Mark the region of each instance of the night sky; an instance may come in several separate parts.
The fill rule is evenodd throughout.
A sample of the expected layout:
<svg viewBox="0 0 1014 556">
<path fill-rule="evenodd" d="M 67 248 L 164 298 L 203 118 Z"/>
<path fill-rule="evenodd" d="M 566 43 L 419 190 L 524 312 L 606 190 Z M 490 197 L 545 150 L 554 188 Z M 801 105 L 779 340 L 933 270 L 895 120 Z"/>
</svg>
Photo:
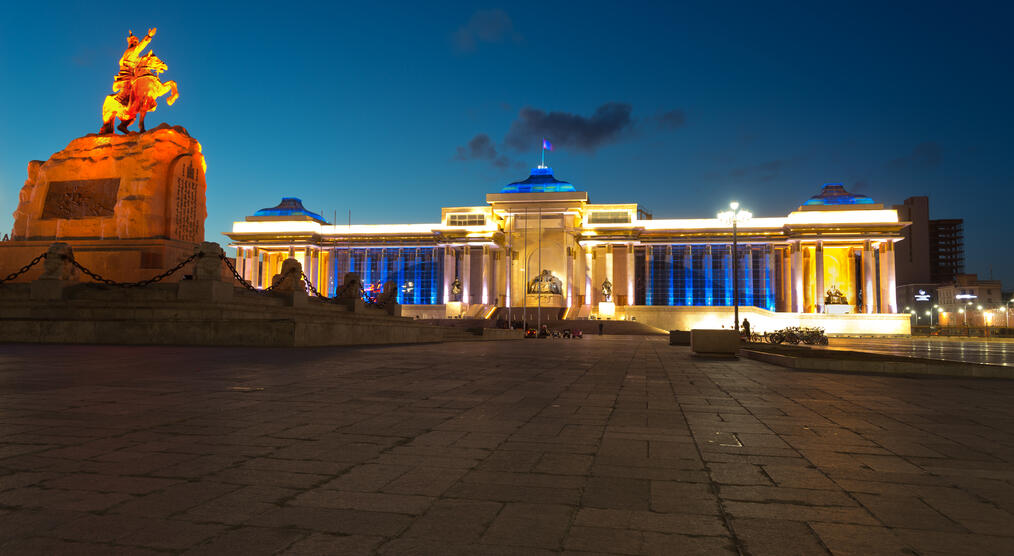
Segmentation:
<svg viewBox="0 0 1014 556">
<path fill-rule="evenodd" d="M 232 223 L 287 196 L 301 197 L 308 208 L 344 223 L 351 208 L 353 223 L 438 222 L 442 206 L 484 205 L 484 195 L 525 176 L 538 161 L 542 135 L 556 146 L 547 160 L 559 177 L 589 192 L 592 202 L 636 202 L 659 218 L 709 217 L 735 199 L 759 216 L 784 216 L 830 181 L 889 205 L 915 195 L 929 195 L 932 218 L 965 218 L 966 270 L 1014 284 L 1014 257 L 1005 239 L 1014 233 L 1008 213 L 1014 169 L 1011 3 L 807 3 L 771 7 L 771 3 L 641 6 L 635 3 L 515 2 L 502 4 L 402 3 L 239 3 L 230 7 L 180 2 L 67 3 L 9 2 L 0 22 L 0 230 L 9 231 L 28 160 L 47 158 L 78 136 L 99 130 L 101 102 L 110 88 L 128 29 L 139 35 L 157 26 L 151 49 L 170 66 L 162 77 L 180 83 L 180 101 L 148 116 L 149 128 L 163 121 L 183 126 L 202 143 L 208 164 L 208 240 L 224 242 Z"/>
</svg>

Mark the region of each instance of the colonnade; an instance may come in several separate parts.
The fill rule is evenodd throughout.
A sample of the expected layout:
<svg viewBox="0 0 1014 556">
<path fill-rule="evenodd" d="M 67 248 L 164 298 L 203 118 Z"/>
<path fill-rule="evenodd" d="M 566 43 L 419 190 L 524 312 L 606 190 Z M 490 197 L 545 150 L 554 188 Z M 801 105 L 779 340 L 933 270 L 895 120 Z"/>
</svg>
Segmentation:
<svg viewBox="0 0 1014 556">
<path fill-rule="evenodd" d="M 527 290 L 525 276 L 521 271 L 524 253 L 490 244 L 419 248 L 442 250 L 441 274 L 433 285 L 443 291 L 434 291 L 424 302 L 445 303 L 453 298 L 452 287 L 456 277 L 461 281 L 461 301 L 470 304 L 520 306 Z M 635 245 L 629 242 L 581 245 L 573 240 L 563 247 L 563 296 L 565 306 L 592 305 L 602 301 L 601 284 L 607 278 L 612 284 L 616 305 L 634 305 L 637 301 Z M 830 243 L 819 240 L 812 242 L 790 241 L 784 245 L 770 245 L 761 261 L 776 299 L 776 310 L 792 312 L 824 312 L 827 262 L 825 252 Z M 847 247 L 846 273 L 841 277 L 848 280 L 849 302 L 866 313 L 897 313 L 894 242 L 865 240 Z M 341 281 L 338 252 L 344 249 L 328 247 L 290 247 L 288 251 L 239 245 L 235 264 L 238 275 L 261 289 L 270 286 L 272 277 L 279 272 L 284 258 L 293 257 L 300 261 L 311 284 L 323 295 L 333 295 Z M 712 263 L 713 247 L 705 244 L 703 268 L 705 281 L 710 284 L 714 280 L 723 282 L 728 278 L 715 276 Z M 747 256 L 742 260 L 744 276 L 752 276 L 753 257 Z M 644 273 L 648 274 L 651 263 L 651 246 L 645 246 Z M 530 268 L 527 279 L 534 278 L 541 269 Z M 672 248 L 690 249 L 691 245 L 673 245 Z M 691 257 L 683 255 L 684 265 L 690 264 Z M 707 304 L 725 305 L 711 298 Z M 842 244 L 832 244 L 837 251 Z"/>
</svg>

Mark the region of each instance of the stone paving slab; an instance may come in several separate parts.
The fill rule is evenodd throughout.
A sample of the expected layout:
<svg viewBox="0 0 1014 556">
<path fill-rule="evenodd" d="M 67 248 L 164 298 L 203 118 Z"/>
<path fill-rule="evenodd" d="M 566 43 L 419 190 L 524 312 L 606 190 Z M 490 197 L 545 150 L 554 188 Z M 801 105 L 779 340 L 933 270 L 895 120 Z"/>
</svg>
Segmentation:
<svg viewBox="0 0 1014 556">
<path fill-rule="evenodd" d="M 942 554 L 1014 554 L 1014 382 L 949 378 L 912 378 L 794 371 L 751 360 L 703 360 L 656 337 L 591 336 L 581 340 L 533 340 L 360 348 L 289 349 L 0 345 L 0 554 Z"/>
</svg>

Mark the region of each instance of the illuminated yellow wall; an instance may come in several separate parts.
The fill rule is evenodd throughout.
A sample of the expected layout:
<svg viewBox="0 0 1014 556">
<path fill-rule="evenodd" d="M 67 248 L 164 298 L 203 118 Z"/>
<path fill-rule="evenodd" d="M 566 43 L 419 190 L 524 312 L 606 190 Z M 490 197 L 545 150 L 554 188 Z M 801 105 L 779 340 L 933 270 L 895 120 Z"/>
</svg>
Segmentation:
<svg viewBox="0 0 1014 556">
<path fill-rule="evenodd" d="M 855 305 L 856 297 L 854 289 L 854 271 L 850 263 L 849 247 L 830 247 L 824 246 L 824 285 L 825 291 L 835 285 L 844 293 L 850 304 Z"/>
</svg>

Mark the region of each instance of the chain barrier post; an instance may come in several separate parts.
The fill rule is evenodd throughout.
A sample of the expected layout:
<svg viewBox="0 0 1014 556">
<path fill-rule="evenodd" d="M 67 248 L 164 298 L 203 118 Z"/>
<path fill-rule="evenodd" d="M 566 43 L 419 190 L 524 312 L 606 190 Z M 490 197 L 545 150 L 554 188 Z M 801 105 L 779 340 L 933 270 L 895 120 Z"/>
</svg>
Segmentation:
<svg viewBox="0 0 1014 556">
<path fill-rule="evenodd" d="M 77 283 L 76 269 L 74 265 L 74 254 L 70 245 L 63 242 L 56 242 L 51 245 L 45 254 L 43 272 L 40 278 L 31 283 L 30 298 L 34 300 L 61 300 L 65 298 L 65 288 Z"/>
<path fill-rule="evenodd" d="M 220 260 L 228 260 L 219 244 L 212 242 L 202 242 L 195 251 L 196 260 L 194 267 L 192 280 L 184 280 L 179 282 L 177 292 L 177 299 L 187 301 L 220 302 L 232 299 L 234 291 L 233 285 L 224 279 Z"/>
</svg>

